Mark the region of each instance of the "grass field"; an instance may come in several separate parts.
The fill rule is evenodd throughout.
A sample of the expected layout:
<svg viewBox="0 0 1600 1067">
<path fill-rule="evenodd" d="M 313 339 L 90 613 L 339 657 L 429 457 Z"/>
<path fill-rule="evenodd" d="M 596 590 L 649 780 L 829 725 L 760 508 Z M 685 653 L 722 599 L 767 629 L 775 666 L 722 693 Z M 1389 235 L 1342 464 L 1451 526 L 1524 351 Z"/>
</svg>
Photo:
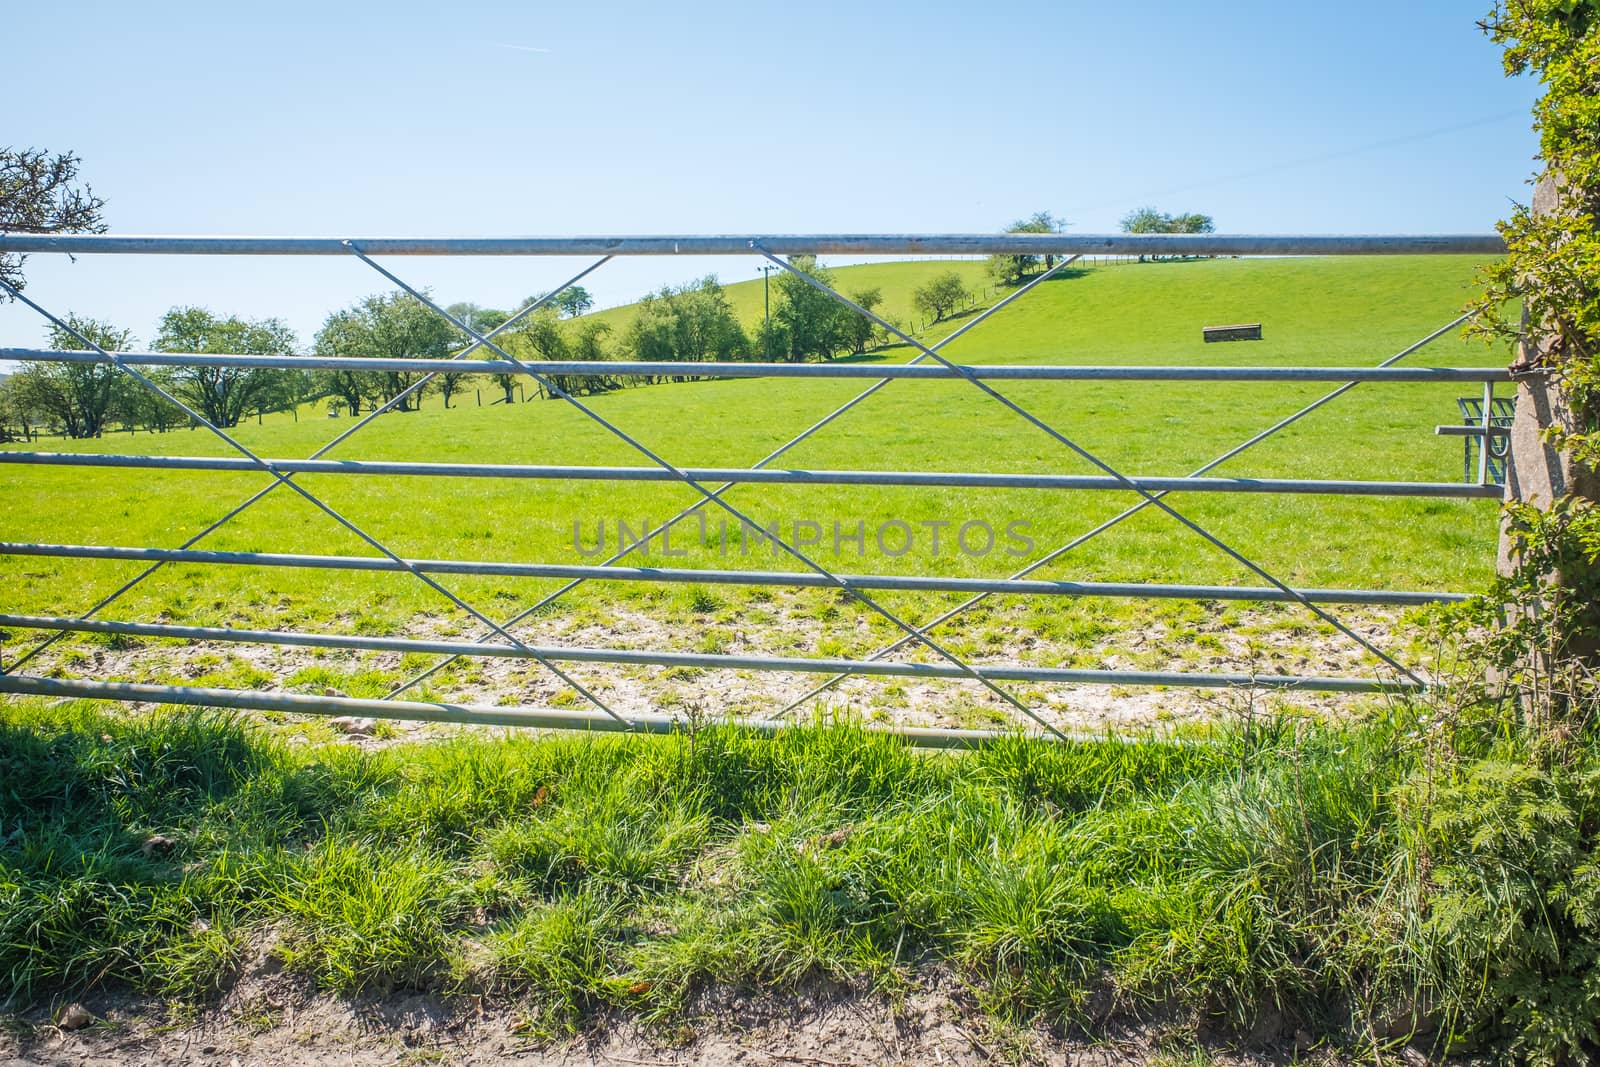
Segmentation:
<svg viewBox="0 0 1600 1067">
<path fill-rule="evenodd" d="M 322 988 L 345 994 L 428 989 L 519 1002 L 532 1035 L 561 1036 L 609 1007 L 635 1013 L 667 1034 L 693 1019 L 692 998 L 711 987 L 793 991 L 820 980 L 897 996 L 928 968 L 949 967 L 985 1012 L 1010 1020 L 1087 1021 L 1108 1011 L 1178 1005 L 1210 1024 L 1246 1027 L 1268 1011 L 1362 1043 L 1361 1018 L 1404 1036 L 1412 1023 L 1396 1005 L 1426 981 L 1470 1029 L 1482 997 L 1450 984 L 1475 950 L 1442 948 L 1408 925 L 1410 880 L 1391 868 L 1408 853 L 1407 816 L 1387 798 L 1411 768 L 1380 730 L 1301 737 L 1277 724 L 1230 736 L 1223 745 L 1005 742 L 968 757 L 918 757 L 892 741 L 842 729 L 795 731 L 771 742 L 720 728 L 680 738 L 468 740 L 367 753 L 341 746 L 292 747 L 243 722 L 185 714 L 116 719 L 78 706 L 0 710 L 0 823 L 14 834 L 0 843 L 0 986 L 24 1004 L 48 990 L 120 985 L 160 996 L 200 1001 L 271 959 Z M 1352 970 L 1369 983 L 1356 1003 L 1339 976 Z"/>
<path fill-rule="evenodd" d="M 535 1043 L 632 1018 L 669 1046 L 747 1019 L 729 999 L 857 995 L 895 1003 L 932 981 L 958 1019 L 1047 1027 L 1047 1042 L 1080 1025 L 1094 1035 L 1144 1021 L 1182 1046 L 1209 1034 L 1254 1050 L 1296 1037 L 1379 1064 L 1409 1041 L 1432 1053 L 1476 1047 L 1549 1063 L 1590 1046 L 1592 866 L 1583 845 L 1598 804 L 1589 771 L 1538 768 L 1502 720 L 1424 703 L 1354 728 L 1264 718 L 1236 721 L 1199 744 L 1149 738 L 1061 744 L 1012 737 L 965 755 L 917 756 L 895 740 L 844 727 L 792 730 L 770 740 L 718 726 L 664 738 L 482 737 L 381 749 L 302 744 L 263 723 L 181 711 L 111 715 L 85 704 L 24 701 L 0 709 L 0 1026 L 47 1040 L 50 997 L 119 988 L 192 1009 L 218 1004 L 210 1025 L 262 1034 L 320 989 L 377 1008 L 416 989 L 444 995 L 467 1026 L 489 1006 Z M 1592 738 L 1565 750 L 1578 767 L 1593 767 Z M 1200 1051 L 1161 1063 L 1210 1063 Z"/>
<path fill-rule="evenodd" d="M 1099 267 L 1051 281 L 947 349 L 965 362 L 1319 365 L 1371 366 L 1453 318 L 1473 292 L 1474 263 L 1455 257 L 1219 260 Z M 1496 507 L 1484 501 L 1189 495 L 1169 502 L 1285 580 L 1297 585 L 1473 590 L 1491 574 Z M 574 524 L 661 521 L 696 498 L 684 487 L 654 484 L 457 481 L 316 476 L 302 483 L 403 556 L 590 563 L 573 548 Z M 1183 475 L 1330 389 L 1331 385 L 1005 383 L 1004 392 L 1122 471 L 1142 475 Z M 964 383 L 895 382 L 781 461 L 794 467 L 1098 473 L 1080 459 Z M 424 619 L 432 632 L 476 632 L 441 596 L 406 576 L 175 566 L 153 576 L 107 616 L 405 633 Z M 264 484 L 258 475 L 3 467 L 5 540 L 174 546 Z M 1461 478 L 1460 441 L 1434 437 L 1434 424 L 1455 421 L 1456 386 L 1361 386 L 1304 422 L 1214 471 L 1219 475 L 1448 481 Z M 592 399 L 593 407 L 678 465 L 747 466 L 861 390 L 863 382 L 715 381 L 637 388 Z M 432 397 L 421 412 L 384 416 L 329 457 L 649 466 L 648 461 L 561 402 L 478 407 L 470 391 L 448 412 Z M 1039 556 L 1134 502 L 1132 494 L 740 486 L 727 498 L 762 521 L 864 524 L 984 521 L 996 529 L 1025 520 Z M 950 639 L 979 657 L 1029 631 L 1068 650 L 1046 662 L 1075 662 L 1073 647 L 1101 656 L 1108 630 L 1158 621 L 1179 632 L 1204 619 L 1238 622 L 1237 610 L 1103 601 L 1032 603 L 998 597 Z M 1036 575 L 1086 580 L 1262 584 L 1259 579 L 1150 508 Z M 661 619 L 676 644 L 724 634 L 723 648 L 774 618 L 767 591 L 611 584 L 584 586 L 559 603 L 556 614 L 595 621 L 621 608 Z M 280 489 L 201 544 L 215 549 L 366 554 L 371 550 L 303 501 Z M 125 564 L 5 557 L 0 565 L 9 610 L 42 614 L 79 612 L 140 568 Z M 925 537 L 909 555 L 886 557 L 869 537 L 864 548 L 823 546 L 821 561 L 843 571 L 1003 576 L 1028 559 L 933 552 Z M 798 653 L 866 654 L 894 632 L 881 619 L 821 591 L 783 600 L 832 624 Z M 305 457 L 349 423 L 322 418 L 320 406 L 238 427 L 239 439 L 266 457 Z M 911 289 L 930 274 L 953 268 L 979 279 L 982 264 L 926 262 L 841 268 L 841 288 L 883 287 L 888 314 L 905 316 Z M 59 450 L 229 455 L 227 446 L 200 430 L 45 443 Z M 509 615 L 557 583 L 450 577 L 445 584 L 495 615 Z M 726 554 L 690 545 L 687 558 L 639 557 L 639 563 L 791 569 L 797 565 L 768 549 L 742 558 L 737 544 Z M 1451 335 L 1411 359 L 1414 365 L 1497 365 L 1504 354 Z M 1261 320 L 1264 342 L 1202 345 L 1201 325 Z M 959 597 L 884 593 L 881 601 L 913 622 L 930 617 Z M 742 315 L 760 316 L 760 281 L 729 287 Z M 901 362 L 912 353 L 902 345 L 870 357 Z M 926 330 L 931 342 L 960 320 Z M 7 650 L 32 636 L 9 634 Z M 1171 657 L 1143 652 L 1140 664 Z"/>
</svg>

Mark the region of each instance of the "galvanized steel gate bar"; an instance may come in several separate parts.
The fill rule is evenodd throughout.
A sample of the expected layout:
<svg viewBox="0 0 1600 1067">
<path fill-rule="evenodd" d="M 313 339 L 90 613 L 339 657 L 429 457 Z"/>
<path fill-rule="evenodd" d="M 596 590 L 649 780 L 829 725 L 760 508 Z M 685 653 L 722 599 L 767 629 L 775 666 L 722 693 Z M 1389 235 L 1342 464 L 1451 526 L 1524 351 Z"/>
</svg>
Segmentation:
<svg viewBox="0 0 1600 1067">
<path fill-rule="evenodd" d="M 1461 598 L 1460 594 L 1294 589 L 1164 501 L 1171 491 L 1291 492 L 1498 497 L 1501 489 L 1480 476 L 1478 485 L 1203 478 L 1205 473 L 1366 381 L 1472 381 L 1486 385 L 1510 379 L 1503 370 L 1391 367 L 1463 321 L 1457 318 L 1374 368 L 1016 367 L 954 364 L 940 350 L 1084 254 L 1499 254 L 1498 237 L 1282 237 L 1078 235 L 845 235 L 790 237 L 671 237 L 456 239 L 216 238 L 0 235 L 0 253 L 353 255 L 472 338 L 451 360 L 382 361 L 333 357 L 278 357 L 107 352 L 11 286 L 0 287 L 91 348 L 85 352 L 0 348 L 0 358 L 108 363 L 171 402 L 242 455 L 241 460 L 0 452 L 0 462 L 259 470 L 275 480 L 174 550 L 129 547 L 0 544 L 0 553 L 149 560 L 152 565 L 77 618 L 3 615 L 0 625 L 56 631 L 18 660 L 0 666 L 0 692 L 56 693 L 244 707 L 288 706 L 327 711 L 382 702 L 312 698 L 84 681 L 67 683 L 21 675 L 16 670 L 68 632 L 101 632 L 188 639 L 439 653 L 450 658 L 396 687 L 384 708 L 406 711 L 389 717 L 658 730 L 660 716 L 622 717 L 555 664 L 562 660 L 832 673 L 833 677 L 758 726 L 773 729 L 784 714 L 853 674 L 975 680 L 1054 737 L 1065 736 L 999 681 L 1079 682 L 1364 692 L 1422 687 L 1422 678 L 1318 605 L 1333 603 L 1410 603 Z M 1002 580 L 835 574 L 780 537 L 768 538 L 806 572 L 672 571 L 614 566 L 637 548 L 709 504 L 758 529 L 759 525 L 722 495 L 744 481 L 790 484 L 925 485 L 1114 489 L 1138 494 L 1138 503 Z M 511 356 L 492 339 L 617 255 L 734 254 L 758 254 L 918 350 L 911 362 L 895 366 L 760 364 L 528 363 Z M 1073 670 L 969 664 L 930 637 L 928 632 L 995 593 L 1255 599 L 1299 604 L 1350 638 L 1392 671 L 1387 677 L 1355 678 Z M 405 560 L 290 479 L 309 472 L 679 481 L 701 498 L 597 567 Z M 904 632 L 866 660 L 716 655 L 528 646 L 508 629 L 587 579 L 643 581 L 707 581 L 837 588 Z M 92 619 L 163 565 L 176 561 L 403 571 L 413 575 L 487 627 L 474 643 L 169 626 Z M 1130 478 L 986 383 L 1007 380 L 1339 381 L 1339 387 L 1183 478 Z M 652 467 L 529 467 L 321 461 L 320 457 L 444 370 L 526 375 L 650 461 Z M 1104 473 L 1096 476 L 998 475 L 968 473 L 771 470 L 768 464 L 898 378 L 965 381 Z M 876 382 L 747 470 L 680 468 L 559 386 L 551 376 L 572 373 L 683 373 L 697 377 L 871 377 Z M 375 367 L 387 361 L 428 374 L 305 460 L 264 460 L 135 368 L 144 365 Z M 779 253 L 1058 254 L 1063 260 L 932 346 L 926 345 L 782 259 Z M 1270 584 L 1262 588 L 1025 581 L 1026 576 L 1147 507 L 1155 507 Z M 371 257 L 379 255 L 599 255 L 603 257 L 490 332 L 476 332 Z M 509 656 L 537 661 L 601 710 L 602 717 L 521 712 L 485 716 L 482 709 L 392 700 L 463 655 Z M 195 551 L 193 546 L 282 484 L 379 551 L 384 559 Z M 572 578 L 565 586 L 499 624 L 427 575 L 431 573 L 500 573 Z M 977 595 L 918 628 L 869 597 L 867 588 L 972 591 Z M 915 743 L 966 744 L 985 736 L 982 731 L 903 730 Z M 946 663 L 884 663 L 885 657 L 915 641 Z M 494 360 L 465 360 L 480 347 L 492 351 Z"/>
</svg>

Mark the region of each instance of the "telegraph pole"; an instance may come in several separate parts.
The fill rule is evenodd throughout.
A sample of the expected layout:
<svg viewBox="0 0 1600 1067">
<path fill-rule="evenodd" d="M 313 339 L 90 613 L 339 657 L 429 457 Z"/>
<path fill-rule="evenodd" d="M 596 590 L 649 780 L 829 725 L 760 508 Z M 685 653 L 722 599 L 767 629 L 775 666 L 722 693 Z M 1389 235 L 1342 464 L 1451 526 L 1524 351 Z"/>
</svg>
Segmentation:
<svg viewBox="0 0 1600 1067">
<path fill-rule="evenodd" d="M 763 275 L 764 307 L 764 354 L 767 361 L 771 362 L 770 341 L 770 273 L 781 268 L 771 264 L 767 264 L 755 269 Z"/>
</svg>

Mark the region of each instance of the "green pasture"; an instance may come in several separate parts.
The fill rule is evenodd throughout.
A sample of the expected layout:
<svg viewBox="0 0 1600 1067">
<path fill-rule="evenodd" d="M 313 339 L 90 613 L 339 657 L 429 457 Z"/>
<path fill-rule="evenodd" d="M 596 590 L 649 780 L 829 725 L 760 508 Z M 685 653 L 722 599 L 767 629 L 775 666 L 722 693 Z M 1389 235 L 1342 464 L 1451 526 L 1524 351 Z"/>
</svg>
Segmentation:
<svg viewBox="0 0 1600 1067">
<path fill-rule="evenodd" d="M 962 362 L 1373 366 L 1453 318 L 1475 292 L 1476 263 L 1459 257 L 1222 259 L 1070 269 L 945 349 Z M 725 499 L 763 524 L 816 521 L 825 535 L 811 550 L 825 566 L 842 571 L 1004 576 L 1137 501 L 1125 493 L 737 486 Z M 1168 502 L 1284 580 L 1298 585 L 1473 590 L 1491 575 L 1497 508 L 1485 501 L 1176 494 Z M 614 550 L 615 523 L 660 522 L 697 498 L 683 485 L 322 476 L 300 479 L 305 487 L 404 557 L 598 563 L 574 549 L 574 523 L 591 544 L 601 523 Z M 1184 475 L 1332 388 L 1328 384 L 1002 383 L 1004 393 L 1125 474 Z M 964 382 L 894 382 L 780 461 L 792 467 L 1097 473 L 1089 464 Z M 267 483 L 261 475 L 0 466 L 4 540 L 174 547 Z M 424 614 L 447 630 L 464 617 L 437 593 L 405 575 L 177 566 L 152 576 L 106 617 L 403 631 Z M 1434 436 L 1434 425 L 1457 420 L 1455 400 L 1476 386 L 1360 386 L 1303 422 L 1215 470 L 1216 475 L 1438 481 L 1461 479 L 1461 441 Z M 703 381 L 633 388 L 583 401 L 676 465 L 750 465 L 867 386 L 864 381 Z M 471 382 L 450 411 L 431 395 L 418 413 L 384 415 L 328 458 L 649 466 L 649 461 L 559 400 L 488 406 L 498 390 L 485 381 L 481 407 Z M 1086 580 L 1264 584 L 1155 508 L 1148 510 L 1044 569 L 1036 576 Z M 371 548 L 282 487 L 200 544 L 222 550 L 373 554 Z M 79 613 L 140 569 L 140 565 L 3 556 L 0 571 L 7 611 L 46 614 Z M 305 457 L 350 424 L 316 406 L 238 426 L 238 439 L 267 458 Z M 709 508 L 705 547 L 693 522 L 671 546 L 687 556 L 635 555 L 651 565 L 794 569 L 793 560 L 718 537 L 726 513 Z M 939 270 L 956 269 L 981 282 L 980 262 L 921 262 L 839 268 L 842 289 L 882 286 L 889 315 L 906 317 L 911 288 Z M 583 586 L 557 607 L 601 613 L 619 602 L 672 614 L 704 606 L 703 589 L 610 583 Z M 229 447 L 203 430 L 35 442 L 41 450 L 227 455 Z M 447 577 L 444 584 L 492 614 L 505 617 L 558 585 L 547 581 Z M 973 557 L 949 550 L 949 530 L 976 519 L 998 530 L 1025 521 L 1033 555 Z M 1506 354 L 1453 333 L 1410 359 L 1410 365 L 1501 365 Z M 1204 324 L 1262 321 L 1263 342 L 1203 345 Z M 914 551 L 887 556 L 869 533 L 891 519 L 919 530 Z M 882 601 L 911 619 L 926 619 L 958 598 L 884 594 Z M 730 622 L 761 593 L 722 587 L 711 600 Z M 760 280 L 728 287 L 746 319 L 761 315 Z M 1031 618 L 1106 611 L 1105 605 L 1061 603 L 1033 607 Z M 866 523 L 866 546 L 832 544 L 831 525 Z M 915 354 L 901 344 L 863 358 L 897 363 Z M 938 555 L 922 523 L 950 521 Z M 840 651 L 863 652 L 884 634 L 875 627 Z M 919 335 L 930 343 L 966 320 L 957 317 Z M 1030 610 L 1001 600 L 1002 613 Z M 10 634 L 7 649 L 32 635 Z"/>
</svg>

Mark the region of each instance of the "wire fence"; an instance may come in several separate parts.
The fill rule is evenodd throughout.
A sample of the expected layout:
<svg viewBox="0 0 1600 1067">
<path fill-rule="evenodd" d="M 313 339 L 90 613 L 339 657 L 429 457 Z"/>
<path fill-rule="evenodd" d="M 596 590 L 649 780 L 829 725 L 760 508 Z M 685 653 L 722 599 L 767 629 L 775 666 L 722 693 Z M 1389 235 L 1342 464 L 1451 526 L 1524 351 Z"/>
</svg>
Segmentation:
<svg viewBox="0 0 1600 1067">
<path fill-rule="evenodd" d="M 305 459 L 266 458 L 208 419 L 145 371 L 154 366 L 382 370 L 390 361 L 357 357 L 106 351 L 61 316 L 0 281 L 9 295 L 85 346 L 84 350 L 0 348 L 0 359 L 108 365 L 171 405 L 228 446 L 228 457 L 0 451 L 0 466 L 262 472 L 272 481 L 174 548 L 2 542 L 0 555 L 146 562 L 142 572 L 78 615 L 0 614 L 0 626 L 45 634 L 34 646 L 0 664 L 0 692 L 561 729 L 668 730 L 683 724 L 670 716 L 623 714 L 569 673 L 574 662 L 809 674 L 825 678 L 785 708 L 748 725 L 768 731 L 851 676 L 975 682 L 1016 716 L 1018 725 L 1047 737 L 1065 737 L 1014 684 L 1118 685 L 1356 693 L 1422 690 L 1424 673 L 1333 612 L 1341 604 L 1412 605 L 1461 599 L 1463 594 L 1381 589 L 1322 589 L 1294 587 L 1167 499 L 1174 493 L 1345 495 L 1499 499 L 1503 491 L 1483 463 L 1474 482 L 1212 478 L 1209 472 L 1363 384 L 1469 383 L 1484 389 L 1482 440 L 1491 441 L 1494 385 L 1512 380 L 1505 370 L 1395 366 L 1465 321 L 1457 317 L 1375 367 L 1022 366 L 957 364 L 941 350 L 1089 255 L 1113 264 L 1152 255 L 1499 254 L 1496 236 L 1328 237 L 969 235 L 451 239 L 236 238 L 0 235 L 0 253 L 106 254 L 329 255 L 351 256 L 472 338 L 451 360 L 392 360 L 420 378 Z M 568 374 L 684 374 L 685 365 L 580 361 L 529 363 L 495 339 L 615 256 L 735 253 L 756 256 L 865 318 L 916 355 L 903 365 L 710 363 L 692 365 L 696 377 L 860 380 L 866 387 L 749 468 L 701 468 L 678 464 L 559 381 Z M 680 523 L 708 512 L 764 531 L 750 511 L 729 499 L 728 489 L 753 483 L 838 487 L 980 488 L 1132 493 L 1136 503 L 1001 579 L 840 573 L 820 562 L 805 543 L 771 530 L 773 547 L 794 571 L 630 567 L 632 551 Z M 1065 668 L 973 662 L 933 636 L 938 627 L 995 595 L 1261 601 L 1296 605 L 1345 639 L 1374 665 L 1364 674 L 1343 676 Z M 304 474 L 378 478 L 431 477 L 678 483 L 695 492 L 695 502 L 597 565 L 408 559 L 301 484 Z M 832 588 L 887 624 L 898 636 L 866 658 L 763 656 L 536 645 L 517 635 L 519 625 L 580 585 L 595 580 Z M 405 573 L 467 616 L 482 629 L 476 641 L 449 641 L 178 625 L 104 618 L 107 611 L 159 569 L 179 563 L 211 567 L 249 566 Z M 1180 478 L 1132 477 L 1007 393 L 1008 382 L 1329 382 L 1331 391 Z M 446 372 L 518 376 L 570 406 L 644 462 L 638 465 L 575 466 L 323 460 L 327 452 Z M 1097 473 L 1089 475 L 1012 474 L 977 471 L 823 470 L 776 467 L 774 462 L 886 387 L 900 382 L 961 382 Z M 380 700 L 45 677 L 26 669 L 67 634 L 107 634 L 222 643 L 398 652 L 440 658 Z M 1059 256 L 1050 267 L 930 345 L 782 258 L 801 253 L 974 256 L 993 254 Z M 1070 582 L 1029 576 L 1146 509 L 1158 512 L 1253 575 L 1251 586 Z M 415 255 L 568 255 L 594 253 L 597 261 L 488 331 L 458 319 L 376 257 Z M 589 703 L 591 710 L 455 705 L 400 698 L 460 658 L 516 658 L 538 664 Z M 260 501 L 280 490 L 299 497 L 377 554 L 368 557 L 213 551 L 196 546 Z M 554 578 L 566 584 L 509 617 L 498 618 L 455 592 L 440 579 L 467 574 Z M 885 590 L 971 594 L 927 624 L 913 625 L 880 599 Z M 985 731 L 884 727 L 920 745 L 967 745 L 989 736 Z M 930 662 L 907 662 L 894 654 L 919 648 Z"/>
</svg>

